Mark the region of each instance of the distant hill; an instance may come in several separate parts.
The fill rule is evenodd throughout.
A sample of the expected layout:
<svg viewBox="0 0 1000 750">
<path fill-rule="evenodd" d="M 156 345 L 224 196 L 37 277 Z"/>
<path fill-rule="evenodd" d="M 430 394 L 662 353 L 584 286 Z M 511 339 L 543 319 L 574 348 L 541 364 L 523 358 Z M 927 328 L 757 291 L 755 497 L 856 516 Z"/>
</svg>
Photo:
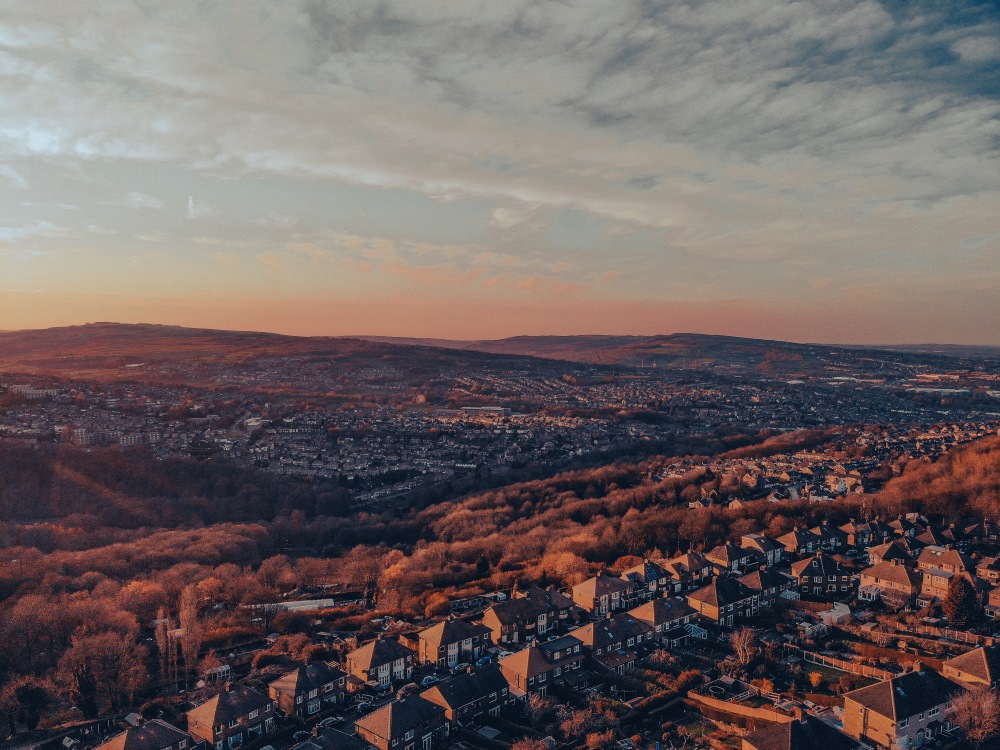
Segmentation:
<svg viewBox="0 0 1000 750">
<path fill-rule="evenodd" d="M 10 372 L 49 373 L 79 377 L 136 376 L 155 365 L 159 380 L 172 369 L 180 380 L 186 368 L 199 367 L 216 372 L 267 358 L 295 357 L 347 368 L 380 365 L 415 371 L 429 365 L 468 366 L 487 363 L 530 364 L 527 359 L 570 362 L 609 366 L 711 371 L 721 374 L 781 378 L 814 376 L 873 377 L 907 376 L 920 372 L 1000 367 L 1000 348 L 932 345 L 871 348 L 810 344 L 688 333 L 652 336 L 521 336 L 498 340 L 460 341 L 390 337 L 297 337 L 268 333 L 201 329 L 143 324 L 97 323 L 79 326 L 0 333 L 0 369 Z"/>
</svg>

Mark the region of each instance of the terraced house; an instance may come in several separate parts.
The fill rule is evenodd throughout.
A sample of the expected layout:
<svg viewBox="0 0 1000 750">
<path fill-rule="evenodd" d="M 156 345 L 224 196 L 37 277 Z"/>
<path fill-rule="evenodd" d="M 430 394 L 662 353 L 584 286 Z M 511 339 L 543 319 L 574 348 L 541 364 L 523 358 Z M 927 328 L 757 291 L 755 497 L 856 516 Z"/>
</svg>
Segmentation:
<svg viewBox="0 0 1000 750">
<path fill-rule="evenodd" d="M 419 696 L 411 696 L 404 699 L 394 701 L 359 719 L 355 725 L 356 734 L 379 750 L 433 750 L 444 745 L 449 735 L 449 725 L 445 717 L 445 709 Z"/>
<path fill-rule="evenodd" d="M 490 630 L 493 642 L 498 645 L 521 642 L 532 636 L 540 636 L 563 626 L 572 619 L 571 615 L 574 605 L 571 599 L 557 591 L 532 588 L 522 592 L 516 592 L 511 599 L 493 605 L 486 610 L 481 620 L 482 624 Z"/>
<path fill-rule="evenodd" d="M 310 717 L 330 705 L 344 703 L 346 696 L 346 673 L 337 667 L 323 662 L 317 662 L 288 673 L 269 684 L 268 693 L 279 709 L 286 716 Z"/>
<path fill-rule="evenodd" d="M 598 575 L 572 587 L 572 597 L 575 604 L 595 617 L 602 617 L 610 613 L 624 610 L 634 606 L 637 586 L 631 581 L 604 575 Z"/>
<path fill-rule="evenodd" d="M 499 716 L 501 712 L 511 707 L 515 701 L 509 690 L 509 684 L 498 666 L 494 665 L 473 672 L 459 674 L 448 678 L 422 692 L 421 697 L 444 708 L 446 717 L 452 723 L 461 726 L 485 721 L 489 718 Z"/>
<path fill-rule="evenodd" d="M 348 674 L 373 686 L 385 687 L 397 682 L 409 680 L 412 675 L 414 651 L 391 639 L 379 639 L 348 653 L 346 660 Z"/>
<path fill-rule="evenodd" d="M 499 665 L 515 696 L 522 698 L 534 693 L 545 697 L 550 686 L 566 683 L 578 688 L 586 685 L 582 667 L 584 657 L 581 640 L 570 635 L 558 639 L 524 649 L 500 660 Z"/>
<path fill-rule="evenodd" d="M 462 662 L 473 662 L 483 654 L 485 648 L 490 645 L 490 628 L 481 624 L 474 624 L 458 619 L 448 619 L 419 632 L 415 639 L 417 665 L 435 665 L 439 667 L 453 667 Z"/>
</svg>

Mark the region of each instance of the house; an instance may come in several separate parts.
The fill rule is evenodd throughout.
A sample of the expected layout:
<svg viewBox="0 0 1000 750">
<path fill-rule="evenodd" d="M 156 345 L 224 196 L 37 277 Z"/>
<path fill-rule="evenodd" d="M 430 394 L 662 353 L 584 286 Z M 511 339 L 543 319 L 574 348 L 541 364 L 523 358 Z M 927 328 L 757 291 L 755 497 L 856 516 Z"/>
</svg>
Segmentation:
<svg viewBox="0 0 1000 750">
<path fill-rule="evenodd" d="M 671 575 L 675 582 L 674 587 L 674 594 L 685 590 L 702 586 L 714 576 L 713 566 L 703 555 L 697 552 L 690 552 L 670 559 L 662 563 L 663 567 Z"/>
<path fill-rule="evenodd" d="M 596 617 L 602 617 L 610 613 L 627 609 L 634 605 L 635 593 L 637 589 L 636 584 L 631 581 L 604 575 L 598 575 L 572 587 L 572 598 L 575 604 L 585 611 Z"/>
<path fill-rule="evenodd" d="M 664 593 L 672 590 L 673 580 L 669 572 L 656 562 L 646 560 L 641 564 L 626 570 L 621 575 L 622 579 L 629 581 L 635 585 L 635 592 L 638 599 L 645 600 L 656 598 Z"/>
<path fill-rule="evenodd" d="M 766 568 L 749 573 L 739 578 L 739 581 L 758 594 L 760 607 L 769 607 L 786 591 L 795 589 L 795 580 L 781 572 Z"/>
<path fill-rule="evenodd" d="M 203 741 L 216 750 L 225 750 L 241 745 L 273 730 L 274 720 L 273 702 L 265 695 L 246 687 L 227 685 L 223 692 L 187 712 L 188 732 L 195 741 Z"/>
<path fill-rule="evenodd" d="M 988 556 L 979 560 L 976 565 L 976 576 L 979 578 L 988 582 L 995 587 L 1000 583 L 1000 558 Z"/>
<path fill-rule="evenodd" d="M 658 598 L 630 610 L 628 614 L 652 628 L 656 639 L 668 647 L 675 648 L 685 645 L 693 634 L 698 635 L 701 628 L 691 627 L 697 617 L 697 612 L 682 598 Z"/>
<path fill-rule="evenodd" d="M 901 560 L 895 559 L 889 561 L 881 562 L 861 571 L 858 598 L 863 601 L 872 601 L 881 600 L 894 607 L 900 607 L 912 605 L 920 591 L 922 578 L 921 574 L 904 564 Z"/>
<path fill-rule="evenodd" d="M 532 637 L 540 636 L 565 625 L 571 618 L 574 607 L 573 600 L 557 591 L 532 588 L 522 592 L 517 592 L 511 599 L 494 604 L 485 611 L 480 622 L 490 630 L 493 642 L 498 645 L 520 642 Z"/>
<path fill-rule="evenodd" d="M 189 734 L 160 719 L 151 719 L 128 729 L 97 746 L 96 750 L 185 750 L 194 744 Z"/>
<path fill-rule="evenodd" d="M 834 597 L 846 595 L 851 589 L 851 577 L 849 572 L 843 568 L 838 560 L 821 552 L 817 552 L 813 557 L 797 561 L 791 567 L 793 577 L 797 580 L 799 593 L 820 596 Z"/>
<path fill-rule="evenodd" d="M 579 639 L 587 655 L 598 665 L 621 674 L 633 668 L 641 652 L 645 652 L 654 644 L 655 628 L 627 613 L 621 613 L 615 616 L 584 625 L 571 631 L 569 635 Z"/>
<path fill-rule="evenodd" d="M 978 647 L 964 654 L 948 659 L 943 663 L 942 674 L 946 677 L 970 685 L 984 685 L 994 689 L 1000 686 L 1000 646 L 991 645 L 983 647 Z"/>
<path fill-rule="evenodd" d="M 741 743 L 741 750 L 816 750 L 821 747 L 825 750 L 860 750 L 863 744 L 823 721 L 799 710 L 791 722 L 775 724 L 758 729 L 743 737 Z"/>
<path fill-rule="evenodd" d="M 742 536 L 740 546 L 749 549 L 754 550 L 762 555 L 764 559 L 764 564 L 770 567 L 777 565 L 783 560 L 785 550 L 783 545 L 772 537 L 762 534 L 750 534 Z"/>
<path fill-rule="evenodd" d="M 782 544 L 787 553 L 794 556 L 798 555 L 813 554 L 821 548 L 822 539 L 819 535 L 807 530 L 796 527 L 794 530 L 777 538 L 777 541 Z"/>
<path fill-rule="evenodd" d="M 330 705 L 344 703 L 346 696 L 346 673 L 337 667 L 323 662 L 316 662 L 286 674 L 269 684 L 268 693 L 270 697 L 285 716 L 310 717 Z"/>
<path fill-rule="evenodd" d="M 716 573 L 731 572 L 744 572 L 759 565 L 761 560 L 757 551 L 750 548 L 739 547 L 730 543 L 717 546 L 705 554 L 705 558 L 713 565 Z"/>
<path fill-rule="evenodd" d="M 412 675 L 414 652 L 395 640 L 381 638 L 348 653 L 346 658 L 347 674 L 373 686 L 385 687 L 397 682 L 409 680 Z"/>
<path fill-rule="evenodd" d="M 821 549 L 832 552 L 838 552 L 848 546 L 848 535 L 843 530 L 824 521 L 821 525 L 813 528 L 809 531 L 819 537 Z"/>
<path fill-rule="evenodd" d="M 993 618 L 999 616 L 1000 616 L 1000 586 L 996 586 L 988 591 L 984 611 L 987 617 Z"/>
<path fill-rule="evenodd" d="M 912 671 L 845 694 L 843 730 L 854 738 L 883 747 L 903 750 L 912 746 L 918 746 L 952 727 L 948 718 L 952 700 L 964 690 L 959 684 L 922 665 L 918 662 Z"/>
<path fill-rule="evenodd" d="M 922 571 L 927 570 L 938 570 L 953 574 L 974 572 L 976 567 L 974 561 L 967 555 L 951 547 L 927 546 L 921 551 L 917 560 L 917 568 Z"/>
<path fill-rule="evenodd" d="M 390 702 L 381 708 L 355 721 L 356 735 L 380 750 L 431 750 L 443 746 L 449 735 L 449 725 L 445 717 L 445 708 L 417 695 Z"/>
<path fill-rule="evenodd" d="M 498 666 L 493 665 L 482 669 L 449 677 L 420 693 L 421 697 L 445 709 L 445 716 L 452 724 L 467 725 L 485 721 L 487 717 L 495 717 L 514 704 L 514 698 L 509 691 L 509 684 Z"/>
<path fill-rule="evenodd" d="M 453 667 L 461 662 L 471 663 L 478 659 L 490 643 L 491 629 L 481 624 L 472 624 L 460 619 L 448 619 L 419 632 L 416 638 L 417 651 L 416 658 L 417 665 L 435 665 L 439 667 Z"/>
<path fill-rule="evenodd" d="M 877 544 L 881 544 L 891 533 L 887 528 L 876 522 L 858 522 L 854 519 L 838 528 L 845 534 L 846 544 L 857 549 L 864 549 Z"/>
<path fill-rule="evenodd" d="M 914 559 L 916 551 L 911 545 L 901 540 L 895 540 L 868 548 L 869 561 L 874 565 L 884 562 L 900 561 L 901 562 L 910 562 Z"/>
<path fill-rule="evenodd" d="M 553 641 L 531 646 L 509 656 L 500 659 L 499 663 L 502 673 L 507 680 L 515 697 L 524 697 L 533 693 L 545 696 L 549 686 L 568 683 L 576 687 L 584 687 L 582 665 L 584 658 L 581 640 L 572 636 L 564 636 Z"/>
<path fill-rule="evenodd" d="M 736 622 L 755 616 L 759 608 L 759 594 L 737 579 L 731 578 L 720 578 L 707 585 L 687 595 L 688 604 L 701 615 L 716 622 L 720 625 L 731 626 Z"/>
</svg>

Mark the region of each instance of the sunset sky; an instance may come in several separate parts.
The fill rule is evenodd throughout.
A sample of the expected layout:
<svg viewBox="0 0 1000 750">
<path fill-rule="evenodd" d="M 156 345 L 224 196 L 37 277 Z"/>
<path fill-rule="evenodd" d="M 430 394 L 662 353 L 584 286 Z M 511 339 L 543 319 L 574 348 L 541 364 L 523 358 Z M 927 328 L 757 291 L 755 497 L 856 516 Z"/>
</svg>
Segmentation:
<svg viewBox="0 0 1000 750">
<path fill-rule="evenodd" d="M 111 320 L 316 334 L 366 334 L 482 338 L 522 334 L 706 332 L 807 341 L 871 343 L 924 342 L 1000 344 L 1000 16 L 995 3 L 738 0 L 713 2 L 378 0 L 323 2 L 245 2 L 0 0 L 0 330 Z"/>
</svg>

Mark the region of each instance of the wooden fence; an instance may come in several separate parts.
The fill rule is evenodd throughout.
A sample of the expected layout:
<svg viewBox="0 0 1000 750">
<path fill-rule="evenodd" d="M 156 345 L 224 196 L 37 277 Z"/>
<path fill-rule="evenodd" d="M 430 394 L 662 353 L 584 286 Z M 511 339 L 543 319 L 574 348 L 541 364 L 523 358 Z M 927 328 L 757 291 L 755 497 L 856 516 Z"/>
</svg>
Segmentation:
<svg viewBox="0 0 1000 750">
<path fill-rule="evenodd" d="M 798 647 L 789 645 L 787 648 L 798 651 L 805 662 L 827 666 L 831 668 L 865 677 L 881 680 L 889 679 L 895 675 L 883 669 L 847 660 L 840 659 L 805 650 Z"/>
</svg>

